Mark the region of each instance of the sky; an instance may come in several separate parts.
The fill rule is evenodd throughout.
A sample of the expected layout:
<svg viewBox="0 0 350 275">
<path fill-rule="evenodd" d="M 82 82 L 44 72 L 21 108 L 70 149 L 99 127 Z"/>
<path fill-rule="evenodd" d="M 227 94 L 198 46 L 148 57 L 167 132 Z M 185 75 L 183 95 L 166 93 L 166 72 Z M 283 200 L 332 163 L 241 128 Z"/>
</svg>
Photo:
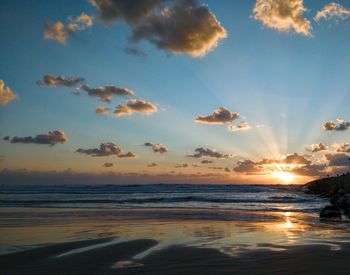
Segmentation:
<svg viewBox="0 0 350 275">
<path fill-rule="evenodd" d="M 350 91 L 350 5 L 348 1 L 276 0 L 243 0 L 239 1 L 219 0 L 163 0 L 21 1 L 0 1 L 0 61 L 0 180 L 5 183 L 33 181 L 53 182 L 96 183 L 301 183 L 320 177 L 347 172 L 350 164 L 350 111 L 349 107 Z"/>
</svg>

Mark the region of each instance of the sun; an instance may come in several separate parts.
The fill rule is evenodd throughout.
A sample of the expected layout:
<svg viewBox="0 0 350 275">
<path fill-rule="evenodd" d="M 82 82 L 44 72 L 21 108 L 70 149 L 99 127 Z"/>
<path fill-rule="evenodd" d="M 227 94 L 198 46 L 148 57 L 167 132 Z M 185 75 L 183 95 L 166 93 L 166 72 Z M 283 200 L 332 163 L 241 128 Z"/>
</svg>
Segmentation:
<svg viewBox="0 0 350 275">
<path fill-rule="evenodd" d="M 279 172 L 275 172 L 274 171 L 273 176 L 276 178 L 280 180 L 285 183 L 291 183 L 295 178 L 294 174 L 289 172 L 277 171 Z"/>
</svg>

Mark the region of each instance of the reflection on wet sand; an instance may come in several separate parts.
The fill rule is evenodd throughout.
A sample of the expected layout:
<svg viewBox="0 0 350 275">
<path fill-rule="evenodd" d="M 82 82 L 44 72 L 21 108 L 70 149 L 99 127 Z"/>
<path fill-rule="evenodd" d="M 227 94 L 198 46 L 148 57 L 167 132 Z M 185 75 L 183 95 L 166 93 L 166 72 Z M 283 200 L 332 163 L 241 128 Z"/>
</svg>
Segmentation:
<svg viewBox="0 0 350 275">
<path fill-rule="evenodd" d="M 90 239 L 102 237 L 112 237 L 120 240 L 139 239 L 152 239 L 157 241 L 160 245 L 159 249 L 174 245 L 181 245 L 205 248 L 215 248 L 226 254 L 233 255 L 253 249 L 261 249 L 280 250 L 292 245 L 319 244 L 324 244 L 334 247 L 340 242 L 350 236 L 344 224 L 323 224 L 319 222 L 317 217 L 313 215 L 292 212 L 256 213 L 242 213 L 242 211 L 199 211 L 180 209 L 151 209 L 134 212 L 131 216 L 124 213 L 124 210 L 111 210 L 107 213 L 94 212 L 92 215 L 89 210 L 75 211 L 74 215 L 70 212 L 52 209 L 47 211 L 34 209 L 16 219 L 13 215 L 16 210 L 8 210 L 8 215 L 2 213 L 0 234 L 8 236 L 1 243 L 2 253 L 19 248 L 46 243 L 60 243 L 66 241 Z M 240 220 L 241 216 L 250 217 L 250 221 Z M 45 217 L 47 221 L 43 224 L 38 221 Z M 143 215 L 154 218 L 147 220 Z"/>
</svg>

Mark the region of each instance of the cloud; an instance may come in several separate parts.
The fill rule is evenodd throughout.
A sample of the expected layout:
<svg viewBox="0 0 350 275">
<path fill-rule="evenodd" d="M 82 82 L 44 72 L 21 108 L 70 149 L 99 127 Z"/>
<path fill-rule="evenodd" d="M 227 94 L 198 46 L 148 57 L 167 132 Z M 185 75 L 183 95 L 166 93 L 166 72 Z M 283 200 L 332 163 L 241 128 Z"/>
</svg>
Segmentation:
<svg viewBox="0 0 350 275">
<path fill-rule="evenodd" d="M 346 130 L 350 128 L 350 122 L 344 121 L 344 119 L 343 118 L 339 118 L 335 121 L 328 121 L 323 124 L 323 128 L 327 131 L 342 131 Z"/>
<path fill-rule="evenodd" d="M 107 162 L 103 164 L 102 167 L 107 168 L 113 167 L 115 165 L 113 163 Z"/>
<path fill-rule="evenodd" d="M 344 153 L 334 153 L 336 154 L 328 153 L 330 154 L 325 154 L 326 159 L 329 161 L 329 166 L 350 166 L 350 159 L 348 155 Z"/>
<path fill-rule="evenodd" d="M 79 88 L 79 90 L 82 90 L 88 93 L 89 96 L 96 97 L 101 100 L 101 101 L 110 103 L 112 99 L 112 96 L 133 96 L 134 92 L 126 88 L 122 88 L 114 86 L 106 86 L 94 88 L 92 88 L 85 84 L 82 84 Z"/>
<path fill-rule="evenodd" d="M 232 124 L 228 126 L 228 130 L 233 132 L 240 131 L 244 131 L 252 129 L 252 125 L 251 127 L 250 125 L 246 123 L 242 123 L 237 125 L 233 124 Z"/>
<path fill-rule="evenodd" d="M 226 153 L 221 153 L 216 151 L 216 150 L 208 148 L 204 148 L 200 147 L 200 148 L 195 149 L 195 153 L 192 155 L 187 155 L 187 157 L 191 157 L 198 158 L 205 157 L 222 158 L 228 158 L 232 157 L 230 154 Z"/>
<path fill-rule="evenodd" d="M 108 107 L 100 106 L 98 107 L 97 107 L 95 111 L 96 111 L 97 114 L 104 115 L 108 115 L 109 113 L 109 109 Z"/>
<path fill-rule="evenodd" d="M 154 167 L 158 166 L 157 163 L 154 162 L 149 164 L 148 163 L 147 167 Z"/>
<path fill-rule="evenodd" d="M 126 152 L 128 153 L 123 153 L 117 156 L 120 158 L 133 158 L 137 156 L 135 154 L 131 152 Z"/>
<path fill-rule="evenodd" d="M 301 34 L 307 36 L 311 36 L 311 29 L 312 29 L 310 21 L 305 18 L 303 14 L 306 10 L 303 0 L 257 0 L 254 7 L 253 11 L 254 15 L 254 19 L 262 22 L 264 26 L 270 28 L 275 29 L 281 32 L 286 32 L 293 31 L 296 33 Z"/>
<path fill-rule="evenodd" d="M 52 146 L 59 143 L 64 143 L 68 142 L 68 138 L 62 130 L 54 130 L 56 131 L 51 131 L 45 134 L 41 134 L 37 135 L 34 137 L 30 136 L 24 137 L 18 137 L 16 136 L 11 139 L 9 136 L 5 137 L 4 140 L 14 144 L 17 143 L 22 143 L 27 144 L 31 143 L 38 144 L 47 144 Z"/>
<path fill-rule="evenodd" d="M 3 80 L 0 80 L 0 105 L 5 105 L 12 101 L 13 100 L 17 99 L 18 97 L 10 88 L 5 86 L 5 84 Z"/>
<path fill-rule="evenodd" d="M 350 15 L 350 10 L 345 8 L 341 5 L 337 3 L 332 2 L 324 7 L 324 8 L 317 12 L 316 16 L 314 18 L 315 21 L 325 20 L 338 19 L 343 20 L 347 19 Z"/>
<path fill-rule="evenodd" d="M 58 76 L 54 76 L 47 74 L 49 75 L 44 75 L 42 80 L 37 81 L 37 84 L 43 86 L 65 87 L 73 87 L 79 84 L 80 83 L 85 81 L 84 78 L 80 77 L 68 77 Z"/>
<path fill-rule="evenodd" d="M 175 168 L 188 168 L 189 167 L 188 164 L 179 164 L 175 165 Z"/>
<path fill-rule="evenodd" d="M 144 100 L 140 99 L 130 99 L 123 105 L 118 105 L 113 113 L 114 115 L 119 116 L 124 116 L 129 115 L 129 116 L 136 112 L 147 115 L 149 115 L 155 112 L 157 112 L 158 108 L 153 104 Z"/>
<path fill-rule="evenodd" d="M 328 146 L 327 145 L 323 143 L 318 143 L 320 144 L 312 144 L 304 149 L 308 150 L 306 151 L 313 152 L 318 152 L 328 150 Z"/>
<path fill-rule="evenodd" d="M 210 115 L 202 116 L 197 116 L 195 120 L 195 122 L 205 124 L 224 124 L 232 122 L 232 121 L 237 119 L 241 116 L 238 113 L 232 112 L 224 107 L 221 107 L 216 110 Z"/>
<path fill-rule="evenodd" d="M 135 1 L 125 0 L 90 0 L 91 4 L 96 7 L 99 13 L 99 19 L 100 19 L 107 24 L 110 24 L 117 21 L 124 21 L 130 24 L 134 24 L 141 21 L 146 19 L 162 2 L 165 2 L 165 0 L 139 0 Z"/>
<path fill-rule="evenodd" d="M 99 18 L 104 22 L 109 25 L 115 22 L 126 22 L 132 29 L 131 43 L 138 43 L 143 40 L 147 41 L 158 48 L 174 54 L 186 54 L 195 57 L 199 57 L 203 56 L 216 47 L 220 40 L 227 37 L 227 32 L 206 5 L 201 4 L 195 0 L 173 0 L 169 6 L 168 1 L 162 0 L 141 0 L 137 1 L 123 0 L 92 0 L 91 2 L 97 9 L 99 13 Z"/>
<path fill-rule="evenodd" d="M 204 164 L 208 164 L 215 163 L 211 160 L 202 160 L 201 163 Z"/>
<path fill-rule="evenodd" d="M 124 154 L 122 148 L 115 144 L 111 142 L 102 142 L 99 148 L 87 149 L 82 149 L 80 148 L 76 150 L 76 153 L 84 154 L 89 155 L 93 157 L 106 157 L 115 155 L 116 156 L 121 158 L 126 157 L 135 157 L 134 153 L 129 152 Z"/>
<path fill-rule="evenodd" d="M 124 50 L 125 53 L 131 55 L 143 57 L 146 57 L 147 55 L 146 53 L 139 49 L 135 47 L 125 47 Z"/>
<path fill-rule="evenodd" d="M 162 154 L 166 152 L 168 152 L 168 150 L 164 145 L 157 143 L 146 142 L 145 141 L 144 146 L 152 147 L 152 150 L 157 153 L 158 152 Z"/>
<path fill-rule="evenodd" d="M 337 152 L 350 153 L 350 143 L 343 143 L 341 144 L 334 144 L 333 146 L 334 148 Z"/>
<path fill-rule="evenodd" d="M 224 171 L 227 172 L 231 172 L 231 170 L 227 167 L 225 167 Z"/>
<path fill-rule="evenodd" d="M 282 171 L 290 172 L 294 174 L 308 176 L 316 176 L 324 174 L 325 164 L 317 164 L 313 163 L 304 156 L 295 153 L 286 156 L 280 160 L 268 159 L 264 159 L 257 162 L 250 160 L 237 161 L 237 166 L 232 170 L 239 173 L 254 174 L 270 174 L 275 172 Z"/>
<path fill-rule="evenodd" d="M 76 19 L 68 18 L 68 22 L 65 26 L 62 22 L 59 21 L 55 23 L 49 22 L 48 21 L 45 25 L 44 36 L 45 39 L 50 39 L 58 41 L 59 43 L 66 44 L 69 39 L 75 32 L 83 30 L 92 27 L 94 21 L 93 17 L 90 16 L 84 13 L 82 13 L 82 14 L 75 18 Z"/>
</svg>

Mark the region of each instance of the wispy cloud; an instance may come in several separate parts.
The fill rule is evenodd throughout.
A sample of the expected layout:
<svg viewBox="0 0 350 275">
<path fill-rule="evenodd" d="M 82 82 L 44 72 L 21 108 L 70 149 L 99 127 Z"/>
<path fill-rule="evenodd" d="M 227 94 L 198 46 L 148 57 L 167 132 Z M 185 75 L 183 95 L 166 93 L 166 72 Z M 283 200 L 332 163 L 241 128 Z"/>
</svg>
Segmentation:
<svg viewBox="0 0 350 275">
<path fill-rule="evenodd" d="M 44 75 L 42 80 L 37 81 L 37 84 L 43 86 L 63 87 L 73 87 L 85 81 L 84 78 L 80 77 L 73 77 L 55 76 L 47 74 L 48 75 Z"/>
<path fill-rule="evenodd" d="M 133 96 L 134 92 L 126 88 L 121 88 L 113 85 L 97 87 L 96 88 L 92 88 L 85 84 L 83 84 L 79 86 L 78 91 L 82 90 L 86 92 L 89 96 L 98 98 L 100 100 L 104 102 L 110 103 L 112 101 L 112 97 L 115 96 Z"/>
<path fill-rule="evenodd" d="M 93 17 L 90 16 L 84 13 L 82 13 L 82 14 L 75 18 L 76 19 L 68 18 L 68 22 L 66 25 L 59 21 L 54 23 L 48 21 L 45 25 L 44 38 L 46 39 L 50 39 L 60 42 L 58 43 L 66 44 L 69 39 L 75 32 L 84 30 L 84 29 L 92 27 L 94 21 Z"/>
<path fill-rule="evenodd" d="M 332 2 L 324 7 L 324 8 L 317 12 L 316 16 L 314 18 L 315 21 L 326 20 L 328 21 L 333 19 L 338 20 L 344 20 L 350 17 L 350 9 L 347 9 L 338 3 Z"/>
<path fill-rule="evenodd" d="M 233 156 L 228 153 L 224 153 L 218 152 L 216 150 L 208 148 L 207 148 L 200 147 L 195 149 L 195 153 L 191 155 L 187 155 L 187 157 L 201 158 L 202 157 L 211 157 L 220 159 L 221 158 L 229 158 Z"/>
<path fill-rule="evenodd" d="M 247 123 L 242 123 L 237 125 L 233 124 L 232 124 L 228 126 L 228 130 L 232 132 L 240 131 L 244 131 L 252 129 L 253 127 Z"/>
</svg>

